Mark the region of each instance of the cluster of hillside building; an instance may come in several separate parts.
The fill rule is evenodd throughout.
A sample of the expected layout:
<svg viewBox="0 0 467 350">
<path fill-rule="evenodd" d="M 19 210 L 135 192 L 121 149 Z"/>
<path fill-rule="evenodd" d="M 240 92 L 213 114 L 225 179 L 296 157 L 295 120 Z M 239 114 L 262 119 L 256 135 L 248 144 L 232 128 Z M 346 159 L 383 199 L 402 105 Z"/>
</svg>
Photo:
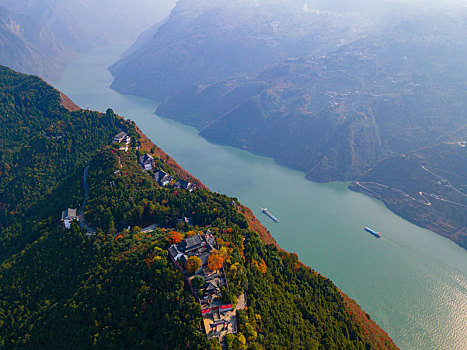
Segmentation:
<svg viewBox="0 0 467 350">
<path fill-rule="evenodd" d="M 119 150 L 124 150 L 126 153 L 128 150 L 128 146 L 131 142 L 131 137 L 126 134 L 126 133 L 122 131 L 119 134 L 115 135 L 112 142 L 115 143 L 120 144 Z"/>
<path fill-rule="evenodd" d="M 173 181 L 173 177 L 161 169 L 156 170 L 156 166 L 154 158 L 151 154 L 145 154 L 138 157 L 138 162 L 141 166 L 143 170 L 148 171 L 153 171 L 153 176 L 160 186 L 164 187 L 171 184 Z M 184 189 L 189 191 L 193 191 L 196 187 L 196 185 L 188 181 L 183 180 L 179 180 L 173 185 L 180 189 Z"/>
<path fill-rule="evenodd" d="M 237 333 L 236 324 L 236 314 L 231 303 L 225 304 L 222 301 L 222 296 L 221 292 L 222 288 L 229 289 L 223 268 L 215 271 L 211 271 L 208 266 L 209 255 L 217 248 L 217 243 L 209 230 L 202 235 L 199 234 L 182 240 L 179 244 L 175 244 L 169 247 L 169 256 L 178 269 L 182 272 L 185 278 L 190 286 L 194 296 L 200 302 L 204 329 L 208 338 L 217 337 L 223 339 L 228 333 Z M 192 256 L 197 256 L 201 261 L 201 265 L 198 271 L 193 275 L 188 274 L 185 267 L 188 260 Z M 204 280 L 204 286 L 199 290 L 194 289 L 191 282 L 195 276 L 201 276 Z"/>
<path fill-rule="evenodd" d="M 147 153 L 138 157 L 138 164 L 140 164 L 143 170 L 153 172 L 153 177 L 162 188 L 173 183 L 173 177 L 161 169 L 155 171 L 156 164 L 153 156 Z M 61 222 L 67 229 L 71 227 L 71 222 L 75 220 L 79 222 L 80 218 L 76 213 L 77 209 L 68 208 L 62 212 Z M 122 131 L 113 137 L 112 143 L 120 145 L 118 150 L 128 151 L 131 138 L 128 134 Z M 190 192 L 196 189 L 196 185 L 188 181 L 181 179 L 176 182 L 173 186 L 180 189 L 184 189 L 190 191 Z M 186 218 L 186 217 L 179 220 L 183 220 L 189 225 L 193 225 L 191 218 Z M 120 173 L 118 169 L 115 173 Z"/>
<path fill-rule="evenodd" d="M 209 257 L 217 247 L 217 243 L 211 232 L 208 229 L 205 233 L 183 239 L 179 244 L 174 244 L 168 248 L 170 258 L 178 269 L 182 272 L 194 295 L 200 304 L 204 328 L 208 338 L 218 337 L 221 341 L 228 333 L 237 333 L 236 314 L 232 304 L 223 302 L 221 288 L 228 290 L 228 285 L 223 267 L 215 271 L 211 271 L 208 266 Z M 169 185 L 173 182 L 173 178 L 161 169 L 155 170 L 156 164 L 152 155 L 145 154 L 138 157 L 138 162 L 144 171 L 152 171 L 155 179 L 161 187 Z M 64 227 L 69 229 L 73 221 L 79 222 L 80 218 L 77 214 L 77 209 L 68 208 L 62 212 L 61 220 Z M 120 150 L 128 151 L 128 146 L 131 142 L 131 138 L 123 131 L 113 137 L 112 143 L 122 144 Z M 200 268 L 192 275 L 188 274 L 185 267 L 188 259 L 195 255 L 201 262 Z M 189 181 L 179 180 L 172 186 L 192 192 L 197 187 Z M 202 277 L 204 284 L 200 289 L 194 290 L 191 282 L 196 275 Z M 192 225 L 191 218 L 184 218 L 185 222 Z"/>
<path fill-rule="evenodd" d="M 161 169 L 156 170 L 156 164 L 153 156 L 147 153 L 138 157 L 138 165 L 139 163 L 144 171 L 153 171 L 153 176 L 156 180 L 160 186 L 164 187 L 171 184 L 173 182 L 173 178 L 167 173 Z M 131 142 L 131 138 L 123 131 L 116 135 L 115 135 L 112 142 L 114 143 L 121 144 L 120 150 L 128 151 L 128 146 Z M 187 190 L 191 192 L 196 188 L 195 184 L 188 181 L 183 180 L 179 180 L 173 185 L 178 188 Z"/>
</svg>

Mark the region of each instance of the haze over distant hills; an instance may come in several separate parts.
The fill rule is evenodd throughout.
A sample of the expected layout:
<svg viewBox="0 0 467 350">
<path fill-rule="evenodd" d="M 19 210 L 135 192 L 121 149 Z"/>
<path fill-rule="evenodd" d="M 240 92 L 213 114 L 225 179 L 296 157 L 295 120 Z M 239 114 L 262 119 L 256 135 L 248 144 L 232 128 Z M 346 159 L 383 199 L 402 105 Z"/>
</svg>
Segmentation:
<svg viewBox="0 0 467 350">
<path fill-rule="evenodd" d="M 111 87 L 124 93 L 139 95 L 157 99 L 163 99 L 190 85 L 217 81 L 238 74 L 250 74 L 267 65 L 281 62 L 290 57 L 297 57 L 314 52 L 319 52 L 343 42 L 354 40 L 365 24 L 348 15 L 319 14 L 303 11 L 303 3 L 295 1 L 248 1 L 206 0 L 196 1 L 185 0 L 179 1 L 169 17 L 158 29 L 155 35 L 137 50 L 126 56 L 110 68 L 116 78 Z"/>
<path fill-rule="evenodd" d="M 388 158 L 399 160 L 398 155 L 441 144 L 457 144 L 467 138 L 464 128 L 467 122 L 467 41 L 467 13 L 464 7 L 447 7 L 441 10 L 411 4 L 406 6 L 387 1 L 384 9 L 397 8 L 397 12 L 385 12 L 370 1 L 367 6 L 375 16 L 359 17 L 352 13 L 322 8 L 324 4 L 277 1 L 239 1 L 234 4 L 221 0 L 215 2 L 182 0 L 151 38 L 141 39 L 138 47 L 110 68 L 115 77 L 112 87 L 120 92 L 164 100 L 156 113 L 197 127 L 205 138 L 272 157 L 283 164 L 304 171 L 310 179 L 317 181 L 355 180 Z M 415 211 L 411 197 L 403 196 L 389 207 L 411 221 L 454 238 L 460 245 L 467 246 L 466 215 L 459 215 L 465 203 L 449 200 L 457 195 L 435 187 L 432 193 L 445 201 L 440 205 Z M 425 180 L 415 174 L 410 191 L 420 192 Z M 454 175 L 462 178 L 462 187 L 467 185 L 466 167 L 453 169 Z M 407 179 L 393 170 L 394 182 L 403 185 Z M 439 163 L 432 156 L 429 162 Z M 428 225 L 435 221 L 442 225 Z"/>
<path fill-rule="evenodd" d="M 30 72 L 44 77 L 48 79 L 54 79 L 58 78 L 60 70 L 64 68 L 66 60 L 70 57 L 71 52 L 64 47 L 56 38 L 52 33 L 29 16 L 16 14 L 11 12 L 5 8 L 0 7 L 0 63 L 8 66 L 16 70 L 21 70 Z"/>
<path fill-rule="evenodd" d="M 0 59 L 1 63 L 23 72 L 37 74 L 49 80 L 57 79 L 66 62 L 73 57 L 73 53 L 80 53 L 92 48 L 110 45 L 124 45 L 133 40 L 144 30 L 167 15 L 169 10 L 174 6 L 176 0 L 162 1 L 140 0 L 134 1 L 124 0 L 114 1 L 108 0 L 92 1 L 66 0 L 3 0 L 0 6 L 9 9 L 0 11 L 0 30 L 2 30 Z"/>
</svg>

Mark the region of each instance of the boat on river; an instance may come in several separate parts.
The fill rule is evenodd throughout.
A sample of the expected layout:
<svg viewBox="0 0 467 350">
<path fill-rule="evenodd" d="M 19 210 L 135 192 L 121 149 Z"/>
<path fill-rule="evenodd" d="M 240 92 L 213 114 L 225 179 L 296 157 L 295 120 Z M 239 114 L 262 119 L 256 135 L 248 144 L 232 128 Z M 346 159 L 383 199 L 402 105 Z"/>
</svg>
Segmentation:
<svg viewBox="0 0 467 350">
<path fill-rule="evenodd" d="M 368 232 L 375 236 L 375 237 L 380 238 L 381 236 L 380 232 L 378 232 L 368 227 L 363 228 Z"/>
<path fill-rule="evenodd" d="M 272 219 L 274 222 L 278 223 L 279 221 L 276 217 L 269 212 L 267 208 L 262 208 L 262 212 Z"/>
</svg>

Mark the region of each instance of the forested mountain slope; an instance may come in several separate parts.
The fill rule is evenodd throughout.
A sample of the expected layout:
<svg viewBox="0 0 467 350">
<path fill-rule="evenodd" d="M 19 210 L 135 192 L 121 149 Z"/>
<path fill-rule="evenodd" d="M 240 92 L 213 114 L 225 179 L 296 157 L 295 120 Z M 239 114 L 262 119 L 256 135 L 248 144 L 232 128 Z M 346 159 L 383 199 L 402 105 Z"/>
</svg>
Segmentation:
<svg viewBox="0 0 467 350">
<path fill-rule="evenodd" d="M 32 222 L 46 224 L 48 215 L 57 215 L 57 208 L 45 205 L 59 191 L 69 194 L 57 198 L 58 203 L 78 206 L 81 200 L 80 182 L 84 165 L 95 152 L 109 142 L 122 126 L 121 120 L 111 113 L 104 115 L 84 110 L 70 112 L 63 107 L 60 93 L 49 86 L 39 78 L 16 73 L 2 66 L 0 72 L 1 97 L 0 160 L 0 228 L 2 233 L 0 256 L 1 260 L 22 249 L 27 244 L 37 239 L 39 234 Z"/>
<path fill-rule="evenodd" d="M 467 249 L 467 143 L 458 141 L 439 143 L 404 154 L 388 158 L 380 162 L 370 170 L 362 175 L 351 184 L 351 189 L 367 194 L 383 201 L 388 207 L 399 215 L 421 226 L 426 227 L 451 239 L 464 248 Z"/>
<path fill-rule="evenodd" d="M 71 112 L 62 107 L 59 93 L 39 79 L 15 73 L 3 67 L 0 73 L 2 129 L 9 128 L 11 133 L 2 132 L 0 148 L 2 163 L 0 239 L 2 250 L 0 272 L 0 346 L 6 349 L 69 348 L 99 348 L 218 349 L 220 344 L 208 340 L 199 326 L 201 321 L 200 308 L 181 275 L 168 258 L 166 250 L 172 237 L 187 236 L 210 228 L 220 247 L 233 301 L 242 293 L 248 294 L 248 308 L 237 313 L 239 334 L 227 338 L 225 345 L 228 349 L 381 349 L 396 348 L 388 336 L 329 281 L 301 264 L 296 255 L 280 251 L 273 245 L 265 245 L 236 199 L 208 191 L 200 182 L 193 192 L 168 186 L 163 188 L 136 162 L 137 154 L 147 152 L 153 154 L 156 166 L 172 175 L 174 181 L 184 179 L 195 181 L 170 158 L 141 134 L 133 123 L 118 117 L 109 109 L 106 114 L 88 111 Z M 86 223 L 96 231 L 90 235 L 76 223 L 66 230 L 60 223 L 61 210 L 70 207 L 79 208 L 83 198 L 83 169 L 89 164 L 89 196 L 84 211 Z M 123 129 L 132 139 L 128 153 L 111 143 L 113 135 Z M 188 215 L 192 218 L 194 227 L 177 220 Z M 159 224 L 151 231 L 141 232 L 140 226 Z M 10 193 L 16 182 L 21 185 Z"/>
</svg>

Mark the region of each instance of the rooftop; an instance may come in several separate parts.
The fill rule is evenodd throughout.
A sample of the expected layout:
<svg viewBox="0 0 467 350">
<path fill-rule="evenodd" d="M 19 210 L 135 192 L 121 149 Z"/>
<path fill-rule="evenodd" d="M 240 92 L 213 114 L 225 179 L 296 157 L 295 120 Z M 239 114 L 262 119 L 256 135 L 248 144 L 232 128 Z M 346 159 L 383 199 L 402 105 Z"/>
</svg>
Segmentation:
<svg viewBox="0 0 467 350">
<path fill-rule="evenodd" d="M 114 139 L 122 139 L 128 135 L 124 132 L 120 132 L 120 133 L 114 136 Z"/>
<path fill-rule="evenodd" d="M 185 250 L 190 250 L 201 246 L 205 243 L 202 237 L 198 234 L 198 235 L 193 236 L 185 239 L 181 241 L 179 245 L 182 250 L 187 251 Z"/>
<path fill-rule="evenodd" d="M 77 209 L 74 209 L 68 208 L 62 212 L 62 220 L 64 220 L 68 218 L 76 218 L 77 216 Z"/>
</svg>

